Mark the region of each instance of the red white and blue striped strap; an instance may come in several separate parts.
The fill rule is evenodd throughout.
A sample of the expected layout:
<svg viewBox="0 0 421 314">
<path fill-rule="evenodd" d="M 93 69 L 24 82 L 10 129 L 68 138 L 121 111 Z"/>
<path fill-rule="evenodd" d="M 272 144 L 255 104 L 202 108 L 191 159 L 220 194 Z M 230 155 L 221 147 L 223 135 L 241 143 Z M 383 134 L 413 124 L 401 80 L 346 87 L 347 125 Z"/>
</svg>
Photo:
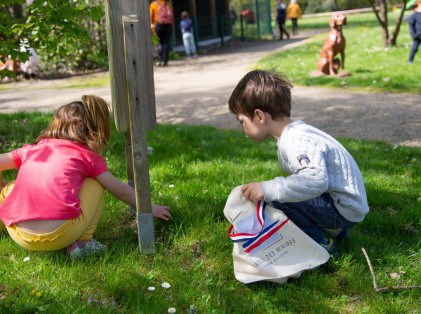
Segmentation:
<svg viewBox="0 0 421 314">
<path fill-rule="evenodd" d="M 257 248 L 266 241 L 270 238 L 290 220 L 288 218 L 284 220 L 284 221 L 280 223 L 280 220 L 276 221 L 266 228 L 259 233 L 255 238 L 248 241 L 243 244 L 242 247 L 244 248 L 244 252 L 249 253 L 253 250 Z"/>
<path fill-rule="evenodd" d="M 281 222 L 278 220 L 272 223 L 268 226 L 264 228 L 264 216 L 266 203 L 263 201 L 258 201 L 256 208 L 256 213 L 258 221 L 262 229 L 257 233 L 246 233 L 236 232 L 233 225 L 230 226 L 228 233 L 231 238 L 233 242 L 239 242 L 246 241 L 242 245 L 246 253 L 249 253 L 258 247 L 270 238 L 290 220 L 287 218 Z"/>
<path fill-rule="evenodd" d="M 259 201 L 256 206 L 256 214 L 258 222 L 260 226 L 261 227 L 259 232 L 257 233 L 252 233 L 238 232 L 234 229 L 234 225 L 231 225 L 229 229 L 228 230 L 228 234 L 234 243 L 235 242 L 239 242 L 254 238 L 260 233 L 263 228 L 264 220 L 265 202 L 263 201 Z"/>
</svg>

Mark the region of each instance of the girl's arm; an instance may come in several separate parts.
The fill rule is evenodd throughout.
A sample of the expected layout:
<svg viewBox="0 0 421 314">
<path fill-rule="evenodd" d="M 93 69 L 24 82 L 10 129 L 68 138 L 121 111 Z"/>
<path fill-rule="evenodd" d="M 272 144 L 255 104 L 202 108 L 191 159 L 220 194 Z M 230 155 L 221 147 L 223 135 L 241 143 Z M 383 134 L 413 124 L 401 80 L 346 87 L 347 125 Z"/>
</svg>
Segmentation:
<svg viewBox="0 0 421 314">
<path fill-rule="evenodd" d="M 136 208 L 136 196 L 134 188 L 123 182 L 118 179 L 108 171 L 106 171 L 95 178 L 104 186 L 104 188 L 107 190 L 113 195 L 120 200 L 128 204 L 134 208 Z M 152 212 L 153 216 L 165 220 L 169 220 L 171 217 L 170 213 L 170 209 L 166 206 L 152 205 Z"/>
<path fill-rule="evenodd" d="M 11 152 L 8 153 L 0 154 L 0 190 L 5 186 L 7 182 L 2 179 L 2 171 L 5 170 L 9 169 L 13 169 L 17 168 L 16 164 L 14 160 Z"/>
</svg>

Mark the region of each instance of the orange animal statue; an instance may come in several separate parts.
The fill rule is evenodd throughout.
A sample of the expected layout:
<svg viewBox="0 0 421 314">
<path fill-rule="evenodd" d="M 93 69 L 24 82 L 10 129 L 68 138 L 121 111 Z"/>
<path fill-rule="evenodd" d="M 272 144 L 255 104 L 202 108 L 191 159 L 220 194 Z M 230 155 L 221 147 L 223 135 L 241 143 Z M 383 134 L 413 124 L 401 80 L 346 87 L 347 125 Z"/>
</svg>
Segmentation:
<svg viewBox="0 0 421 314">
<path fill-rule="evenodd" d="M 345 69 L 344 62 L 345 64 L 345 38 L 343 34 L 342 28 L 346 23 L 347 19 L 345 15 L 338 13 L 340 14 L 332 14 L 330 22 L 330 30 L 326 39 L 323 45 L 317 65 L 317 69 L 320 75 L 324 74 L 327 75 L 337 75 L 340 68 L 343 70 Z M 334 57 L 339 54 L 342 60 Z"/>
</svg>

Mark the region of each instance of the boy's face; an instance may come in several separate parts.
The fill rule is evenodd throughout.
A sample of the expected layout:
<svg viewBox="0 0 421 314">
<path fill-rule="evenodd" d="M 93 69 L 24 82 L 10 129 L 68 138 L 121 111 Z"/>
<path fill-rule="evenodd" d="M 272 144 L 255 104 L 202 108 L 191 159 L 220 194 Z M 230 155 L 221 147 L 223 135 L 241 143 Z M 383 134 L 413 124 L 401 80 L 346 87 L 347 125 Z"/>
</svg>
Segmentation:
<svg viewBox="0 0 421 314">
<path fill-rule="evenodd" d="M 266 139 L 269 135 L 266 130 L 265 125 L 257 115 L 256 115 L 251 119 L 245 115 L 239 113 L 236 117 L 237 119 L 240 123 L 242 130 L 245 134 L 253 139 L 258 142 L 260 142 Z"/>
</svg>

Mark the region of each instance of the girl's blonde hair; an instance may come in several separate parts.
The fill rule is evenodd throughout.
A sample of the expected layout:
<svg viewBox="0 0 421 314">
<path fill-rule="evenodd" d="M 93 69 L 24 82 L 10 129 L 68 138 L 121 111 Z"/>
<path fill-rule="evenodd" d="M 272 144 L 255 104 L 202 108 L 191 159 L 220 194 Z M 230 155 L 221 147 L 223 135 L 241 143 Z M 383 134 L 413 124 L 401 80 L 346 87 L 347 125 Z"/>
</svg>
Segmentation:
<svg viewBox="0 0 421 314">
<path fill-rule="evenodd" d="M 92 152 L 100 153 L 105 148 L 109 141 L 111 132 L 110 121 L 110 112 L 109 107 L 106 101 L 99 97 L 91 95 L 83 95 L 80 101 L 76 101 L 60 107 L 54 115 L 52 120 L 49 125 L 38 137 L 36 141 L 37 142 L 43 139 L 61 139 L 70 140 L 87 146 Z"/>
</svg>

